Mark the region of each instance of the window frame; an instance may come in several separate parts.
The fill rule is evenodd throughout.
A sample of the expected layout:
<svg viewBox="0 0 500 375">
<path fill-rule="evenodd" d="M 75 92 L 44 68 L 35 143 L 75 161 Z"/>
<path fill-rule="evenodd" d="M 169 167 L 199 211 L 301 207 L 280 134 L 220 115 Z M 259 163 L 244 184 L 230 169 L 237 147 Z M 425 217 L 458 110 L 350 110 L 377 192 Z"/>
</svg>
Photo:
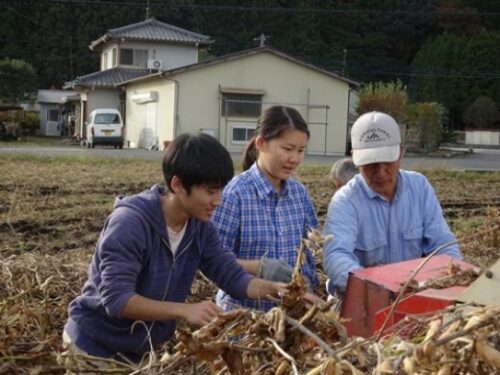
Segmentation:
<svg viewBox="0 0 500 375">
<path fill-rule="evenodd" d="M 262 104 L 263 94 L 255 93 L 221 92 L 221 116 L 224 117 L 253 118 L 257 118 L 260 116 L 262 109 Z M 246 109 L 245 106 L 249 106 Z"/>
<path fill-rule="evenodd" d="M 234 125 L 236 126 L 232 126 L 231 139 L 231 143 L 234 144 L 246 144 L 251 139 L 254 134 L 256 129 L 256 125 L 247 125 L 249 126 L 241 125 Z M 241 129 L 245 130 L 245 140 L 235 140 L 234 134 L 235 130 L 243 130 Z M 249 135 L 249 130 L 251 130 L 251 132 Z"/>
<path fill-rule="evenodd" d="M 120 65 L 132 66 L 142 68 L 147 68 L 148 56 L 148 50 L 141 48 L 130 48 L 126 47 L 124 48 L 120 48 Z M 127 62 L 124 62 L 124 54 L 125 50 L 127 55 Z M 131 52 L 131 64 L 128 59 Z"/>
<path fill-rule="evenodd" d="M 104 54 L 103 52 L 102 69 L 103 70 L 109 69 L 108 68 L 108 52 L 107 50 Z"/>
<path fill-rule="evenodd" d="M 47 121 L 50 122 L 58 122 L 59 120 L 59 111 L 58 109 L 50 108 L 48 109 L 47 110 Z M 55 113 L 54 112 L 56 113 L 56 118 L 55 120 L 51 118 L 51 113 Z"/>
</svg>

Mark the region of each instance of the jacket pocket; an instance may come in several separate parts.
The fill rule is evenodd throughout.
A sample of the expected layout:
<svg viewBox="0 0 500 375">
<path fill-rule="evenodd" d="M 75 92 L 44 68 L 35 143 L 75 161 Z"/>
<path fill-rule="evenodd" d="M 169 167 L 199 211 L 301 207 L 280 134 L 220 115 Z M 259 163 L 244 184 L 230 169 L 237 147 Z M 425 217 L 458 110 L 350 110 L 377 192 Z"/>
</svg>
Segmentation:
<svg viewBox="0 0 500 375">
<path fill-rule="evenodd" d="M 354 252 L 358 258 L 361 266 L 366 267 L 370 267 L 386 263 L 385 259 L 384 252 L 387 247 L 387 240 L 384 236 L 372 239 L 366 240 L 361 240 L 356 244 L 356 248 Z"/>
<path fill-rule="evenodd" d="M 412 259 L 420 257 L 423 255 L 422 247 L 423 237 L 423 226 L 418 226 L 409 229 L 405 232 L 403 236 L 404 240 L 404 246 L 403 253 L 405 259 Z"/>
</svg>

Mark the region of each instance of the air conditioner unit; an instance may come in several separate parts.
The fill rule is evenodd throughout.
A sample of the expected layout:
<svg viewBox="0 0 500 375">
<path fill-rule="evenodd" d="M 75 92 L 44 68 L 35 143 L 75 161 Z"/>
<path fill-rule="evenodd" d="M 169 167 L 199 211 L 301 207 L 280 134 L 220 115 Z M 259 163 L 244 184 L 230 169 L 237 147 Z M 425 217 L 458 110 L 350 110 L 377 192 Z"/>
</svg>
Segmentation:
<svg viewBox="0 0 500 375">
<path fill-rule="evenodd" d="M 160 70 L 162 67 L 162 60 L 158 59 L 149 59 L 148 62 L 148 66 L 147 64 L 148 69 L 153 69 Z"/>
<path fill-rule="evenodd" d="M 131 94 L 130 99 L 134 102 L 139 104 L 143 104 L 158 101 L 158 92 L 156 91 L 150 91 L 146 92 L 138 93 Z"/>
</svg>

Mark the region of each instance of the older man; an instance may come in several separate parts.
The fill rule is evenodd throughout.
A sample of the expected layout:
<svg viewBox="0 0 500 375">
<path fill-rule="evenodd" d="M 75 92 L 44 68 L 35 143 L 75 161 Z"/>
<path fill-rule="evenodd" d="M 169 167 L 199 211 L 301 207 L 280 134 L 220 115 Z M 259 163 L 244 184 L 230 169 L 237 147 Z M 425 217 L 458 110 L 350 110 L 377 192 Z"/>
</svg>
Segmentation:
<svg viewBox="0 0 500 375">
<path fill-rule="evenodd" d="M 334 239 L 325 245 L 323 263 L 324 269 L 330 279 L 326 286 L 331 295 L 336 291 L 342 293 L 345 289 L 349 272 L 357 269 L 402 261 L 427 255 L 436 248 L 455 239 L 446 222 L 433 188 L 424 176 L 416 172 L 400 170 L 400 165 L 404 152 L 398 124 L 391 116 L 380 112 L 371 112 L 361 115 L 353 126 L 351 133 L 353 152 L 353 160 L 360 173 L 334 194 L 330 203 L 323 231 L 325 235 L 333 233 Z M 463 258 L 456 243 L 445 248 L 440 252 L 458 258 Z"/>
</svg>

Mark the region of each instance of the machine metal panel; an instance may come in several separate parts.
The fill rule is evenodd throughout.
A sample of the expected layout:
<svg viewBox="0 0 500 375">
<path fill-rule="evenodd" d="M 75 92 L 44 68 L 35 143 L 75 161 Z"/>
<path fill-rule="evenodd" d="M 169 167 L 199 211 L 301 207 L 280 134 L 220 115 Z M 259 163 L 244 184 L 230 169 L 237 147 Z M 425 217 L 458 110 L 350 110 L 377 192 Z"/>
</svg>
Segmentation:
<svg viewBox="0 0 500 375">
<path fill-rule="evenodd" d="M 395 299 L 408 279 L 422 262 L 424 258 L 418 258 L 412 260 L 353 271 L 349 274 L 347 286 L 342 306 L 341 316 L 347 320 L 346 327 L 348 334 L 352 336 L 370 337 L 375 332 L 375 315 L 381 310 L 389 306 Z M 447 276 L 452 263 L 463 269 L 471 269 L 476 267 L 446 255 L 433 256 L 418 273 L 415 278 L 419 285 L 424 285 L 426 281 L 439 279 Z"/>
<path fill-rule="evenodd" d="M 500 259 L 494 265 L 487 270 L 477 279 L 460 295 L 456 298 L 462 302 L 472 302 L 483 305 L 492 306 L 496 306 L 500 305 Z"/>
</svg>

